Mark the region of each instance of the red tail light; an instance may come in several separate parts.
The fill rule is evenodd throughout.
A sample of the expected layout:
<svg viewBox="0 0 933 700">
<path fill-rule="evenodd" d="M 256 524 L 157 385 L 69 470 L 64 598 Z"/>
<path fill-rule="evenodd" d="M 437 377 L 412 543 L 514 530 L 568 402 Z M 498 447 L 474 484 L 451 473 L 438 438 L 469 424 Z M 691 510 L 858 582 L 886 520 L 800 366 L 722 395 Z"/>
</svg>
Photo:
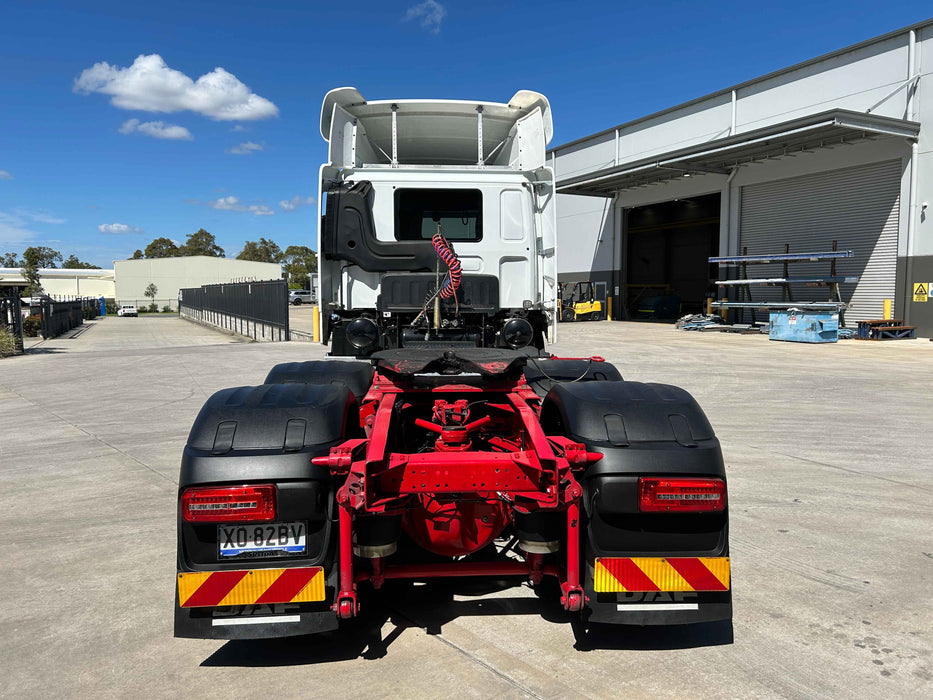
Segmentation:
<svg viewBox="0 0 933 700">
<path fill-rule="evenodd" d="M 198 487 L 186 489 L 182 496 L 182 516 L 185 521 L 192 522 L 273 521 L 276 514 L 275 499 L 276 487 L 271 485 L 264 485 L 229 487 Z"/>
<path fill-rule="evenodd" d="M 639 509 L 643 512 L 705 512 L 724 511 L 726 503 L 726 487 L 724 481 L 717 479 L 639 478 Z"/>
</svg>

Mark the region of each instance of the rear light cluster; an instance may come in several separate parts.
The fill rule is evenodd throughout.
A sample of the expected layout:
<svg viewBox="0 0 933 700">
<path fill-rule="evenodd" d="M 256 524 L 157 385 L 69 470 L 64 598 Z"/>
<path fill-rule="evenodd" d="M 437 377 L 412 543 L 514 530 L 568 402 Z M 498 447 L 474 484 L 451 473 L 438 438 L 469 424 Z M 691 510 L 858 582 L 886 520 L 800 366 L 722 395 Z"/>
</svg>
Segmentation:
<svg viewBox="0 0 933 700">
<path fill-rule="evenodd" d="M 183 519 L 187 522 L 239 522 L 246 521 L 257 522 L 274 521 L 276 513 L 276 486 L 270 484 L 262 485 L 231 487 L 200 487 L 186 489 L 182 495 L 181 506 Z"/>
<path fill-rule="evenodd" d="M 725 482 L 719 479 L 683 479 L 661 478 L 639 478 L 639 508 L 641 512 L 709 512 L 724 511 L 726 504 L 726 489 Z"/>
</svg>

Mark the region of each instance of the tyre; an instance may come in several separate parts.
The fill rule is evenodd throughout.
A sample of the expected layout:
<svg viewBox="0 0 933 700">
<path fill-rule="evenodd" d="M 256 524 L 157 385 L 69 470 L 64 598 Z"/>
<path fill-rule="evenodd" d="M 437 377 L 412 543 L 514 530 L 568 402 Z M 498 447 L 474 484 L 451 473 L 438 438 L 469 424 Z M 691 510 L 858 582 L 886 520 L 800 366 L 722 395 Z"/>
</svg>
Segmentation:
<svg viewBox="0 0 933 700">
<path fill-rule="evenodd" d="M 303 303 L 301 299 L 300 298 L 296 298 L 293 303 L 295 306 L 299 306 Z"/>
<path fill-rule="evenodd" d="M 560 318 L 562 322 L 570 322 L 575 320 L 575 314 L 573 310 L 568 308 L 561 309 L 561 314 Z"/>
</svg>

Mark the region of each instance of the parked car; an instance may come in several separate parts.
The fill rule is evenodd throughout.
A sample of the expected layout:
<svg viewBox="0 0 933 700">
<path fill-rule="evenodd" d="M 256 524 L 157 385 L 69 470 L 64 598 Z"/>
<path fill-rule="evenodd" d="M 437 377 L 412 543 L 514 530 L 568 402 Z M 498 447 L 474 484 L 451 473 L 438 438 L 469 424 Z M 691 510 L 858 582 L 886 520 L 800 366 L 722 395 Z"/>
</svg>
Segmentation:
<svg viewBox="0 0 933 700">
<path fill-rule="evenodd" d="M 297 306 L 303 303 L 315 303 L 316 299 L 312 290 L 291 290 L 289 294 L 289 303 Z"/>
<path fill-rule="evenodd" d="M 123 304 L 117 311 L 117 316 L 120 317 L 132 316 L 133 317 L 138 317 L 138 310 L 135 305 L 127 304 Z"/>
</svg>

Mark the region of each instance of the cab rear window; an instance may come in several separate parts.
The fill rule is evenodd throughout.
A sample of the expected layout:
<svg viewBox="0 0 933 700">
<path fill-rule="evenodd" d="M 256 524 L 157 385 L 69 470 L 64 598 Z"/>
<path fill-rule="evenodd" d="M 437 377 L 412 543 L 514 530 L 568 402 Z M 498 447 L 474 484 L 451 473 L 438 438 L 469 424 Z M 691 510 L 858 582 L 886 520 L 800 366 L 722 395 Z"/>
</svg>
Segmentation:
<svg viewBox="0 0 933 700">
<path fill-rule="evenodd" d="M 452 241 L 482 241 L 482 192 L 477 189 L 440 189 L 400 188 L 395 191 L 395 238 L 400 241 L 413 240 L 430 240 L 437 231 L 439 222 L 443 236 Z"/>
</svg>

